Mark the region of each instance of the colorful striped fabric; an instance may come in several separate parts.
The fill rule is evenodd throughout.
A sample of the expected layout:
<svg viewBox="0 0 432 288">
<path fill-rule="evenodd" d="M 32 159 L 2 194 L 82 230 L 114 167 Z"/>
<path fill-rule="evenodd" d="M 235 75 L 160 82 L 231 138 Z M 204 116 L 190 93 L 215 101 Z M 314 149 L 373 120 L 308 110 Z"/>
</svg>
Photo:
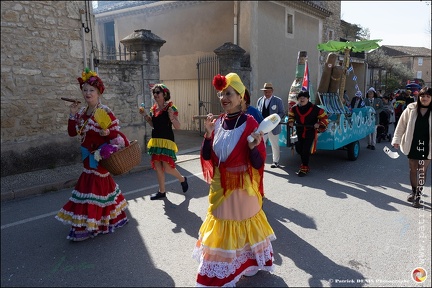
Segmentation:
<svg viewBox="0 0 432 288">
<path fill-rule="evenodd" d="M 321 101 L 325 107 L 326 112 L 329 114 L 339 114 L 346 113 L 346 111 L 343 104 L 340 99 L 338 94 L 334 93 L 318 93 L 321 100 Z"/>
</svg>

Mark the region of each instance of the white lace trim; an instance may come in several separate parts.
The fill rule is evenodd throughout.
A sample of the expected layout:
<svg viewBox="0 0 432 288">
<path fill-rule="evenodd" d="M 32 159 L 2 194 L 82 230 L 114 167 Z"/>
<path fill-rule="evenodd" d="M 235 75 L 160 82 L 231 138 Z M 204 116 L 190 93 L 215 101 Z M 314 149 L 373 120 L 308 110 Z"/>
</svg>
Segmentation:
<svg viewBox="0 0 432 288">
<path fill-rule="evenodd" d="M 264 264 L 269 260 L 274 260 L 272 255 L 273 251 L 271 244 L 269 242 L 269 246 L 265 247 L 262 253 L 255 253 L 251 250 L 242 251 L 239 255 L 234 257 L 230 263 L 226 262 L 208 261 L 202 258 L 204 247 L 202 246 L 199 248 L 195 247 L 193 253 L 192 257 L 200 262 L 198 273 L 201 275 L 205 275 L 209 277 L 216 277 L 222 279 L 227 277 L 232 274 L 235 274 L 236 270 L 249 259 L 253 259 L 257 261 L 258 269 L 264 269 L 268 270 Z M 248 272 L 252 269 L 246 269 L 242 274 L 243 276 L 244 272 Z M 262 241 L 266 242 L 267 240 Z"/>
<path fill-rule="evenodd" d="M 65 224 L 73 225 L 77 227 L 88 227 L 90 226 L 86 223 L 93 223 L 97 226 L 107 226 L 111 225 L 109 221 L 118 217 L 127 207 L 127 205 L 126 200 L 122 200 L 116 207 L 117 208 L 112 211 L 111 211 L 110 215 L 104 216 L 101 217 L 99 221 L 93 218 L 86 218 L 89 216 L 85 215 L 78 215 L 73 213 L 75 212 L 71 212 L 64 210 L 62 207 L 55 217 L 58 220 Z M 66 220 L 58 216 L 58 214 L 62 214 L 70 216 L 73 219 L 77 219 L 81 221 L 85 220 L 86 221 L 81 224 L 73 223 L 72 221 Z M 124 208 L 118 209 L 118 207 L 122 207 Z M 93 230 L 89 228 L 88 228 L 87 230 Z"/>
<path fill-rule="evenodd" d="M 100 177 L 104 178 L 109 176 L 110 174 L 110 172 L 104 173 L 103 174 L 99 172 L 96 170 L 89 169 L 83 168 L 83 172 L 85 172 L 87 174 L 94 174 Z"/>
<path fill-rule="evenodd" d="M 240 274 L 237 276 L 231 281 L 221 286 L 222 287 L 236 287 L 236 283 L 240 280 L 242 276 L 247 274 L 249 271 L 256 270 L 262 270 L 267 271 L 271 273 L 273 273 L 275 269 L 274 270 L 274 265 L 270 266 L 266 266 L 261 268 L 259 268 L 256 266 L 251 266 L 246 269 Z M 215 287 L 213 286 L 207 286 L 196 282 L 195 287 Z"/>
<path fill-rule="evenodd" d="M 99 132 L 101 129 L 100 125 L 95 121 L 91 118 L 89 118 L 86 125 L 83 130 L 82 133 L 89 132 L 87 131 L 92 130 L 96 132 Z M 115 131 L 119 131 L 120 130 L 119 123 L 120 123 L 118 119 L 115 119 L 115 120 L 111 122 L 111 127 L 109 130 Z M 79 124 L 75 125 L 78 126 L 78 125 Z"/>
<path fill-rule="evenodd" d="M 82 193 L 79 191 L 74 189 L 71 194 L 77 196 L 75 197 L 84 198 L 83 200 L 80 200 L 73 197 L 70 197 L 70 201 L 81 204 L 88 203 L 96 205 L 100 207 L 104 207 L 116 204 L 116 202 L 118 195 L 121 192 L 117 183 L 116 186 L 114 190 L 105 196 L 99 195 L 97 195 L 93 193 Z M 103 203 L 97 201 L 91 200 L 94 199 L 98 199 L 102 201 L 104 201 L 112 197 L 115 196 L 113 200 L 109 202 Z"/>
</svg>

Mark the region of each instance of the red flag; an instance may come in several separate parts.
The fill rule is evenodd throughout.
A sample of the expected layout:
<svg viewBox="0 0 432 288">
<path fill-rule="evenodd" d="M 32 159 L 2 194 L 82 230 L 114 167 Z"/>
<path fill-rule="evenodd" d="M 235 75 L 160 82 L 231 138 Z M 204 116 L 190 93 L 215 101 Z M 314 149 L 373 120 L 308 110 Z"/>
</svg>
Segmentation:
<svg viewBox="0 0 432 288">
<path fill-rule="evenodd" d="M 308 91 L 309 89 L 309 78 L 308 63 L 306 59 L 305 63 L 305 67 L 301 90 L 304 91 Z"/>
</svg>

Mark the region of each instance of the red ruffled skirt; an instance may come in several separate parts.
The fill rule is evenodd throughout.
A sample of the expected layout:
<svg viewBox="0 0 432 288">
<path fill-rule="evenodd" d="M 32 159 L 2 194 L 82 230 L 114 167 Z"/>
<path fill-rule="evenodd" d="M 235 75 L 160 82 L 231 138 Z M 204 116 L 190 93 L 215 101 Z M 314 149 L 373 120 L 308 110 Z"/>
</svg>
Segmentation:
<svg viewBox="0 0 432 288">
<path fill-rule="evenodd" d="M 117 184 L 108 171 L 99 165 L 97 169 L 93 169 L 88 166 L 88 158 L 84 160 L 84 168 L 81 174 L 69 200 L 58 213 L 58 214 L 54 217 L 65 224 L 73 225 L 67 239 L 74 241 L 81 241 L 102 234 L 114 232 L 114 230 L 127 224 L 128 220 L 125 210 L 127 207 L 127 202 Z"/>
</svg>

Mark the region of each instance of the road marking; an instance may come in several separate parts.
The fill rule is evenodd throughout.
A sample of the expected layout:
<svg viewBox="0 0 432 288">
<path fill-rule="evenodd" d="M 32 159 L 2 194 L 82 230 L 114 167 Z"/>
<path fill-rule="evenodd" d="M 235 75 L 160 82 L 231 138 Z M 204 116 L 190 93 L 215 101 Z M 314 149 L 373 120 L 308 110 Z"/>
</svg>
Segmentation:
<svg viewBox="0 0 432 288">
<path fill-rule="evenodd" d="M 48 217 L 55 216 L 58 212 L 58 210 L 53 212 L 47 213 L 33 217 L 32 217 L 15 222 L 8 224 L 6 224 L 1 226 L 1 230 L 19 225 L 24 224 Z M 144 188 L 137 189 L 125 192 L 122 191 L 122 192 L 124 196 L 151 189 L 155 189 L 159 185 L 157 184 L 149 186 L 148 186 Z M 186 175 L 186 177 L 197 176 L 202 175 L 202 171 L 198 173 L 189 175 Z M 174 183 L 178 181 L 179 180 L 175 179 L 164 183 L 167 185 Z"/>
<path fill-rule="evenodd" d="M 25 224 L 29 222 L 35 221 L 40 219 L 55 215 L 59 212 L 57 211 L 55 212 L 48 213 L 33 217 L 22 220 L 8 224 L 3 225 L 1 226 L 1 230 L 14 226 L 20 225 L 21 224 Z"/>
</svg>

